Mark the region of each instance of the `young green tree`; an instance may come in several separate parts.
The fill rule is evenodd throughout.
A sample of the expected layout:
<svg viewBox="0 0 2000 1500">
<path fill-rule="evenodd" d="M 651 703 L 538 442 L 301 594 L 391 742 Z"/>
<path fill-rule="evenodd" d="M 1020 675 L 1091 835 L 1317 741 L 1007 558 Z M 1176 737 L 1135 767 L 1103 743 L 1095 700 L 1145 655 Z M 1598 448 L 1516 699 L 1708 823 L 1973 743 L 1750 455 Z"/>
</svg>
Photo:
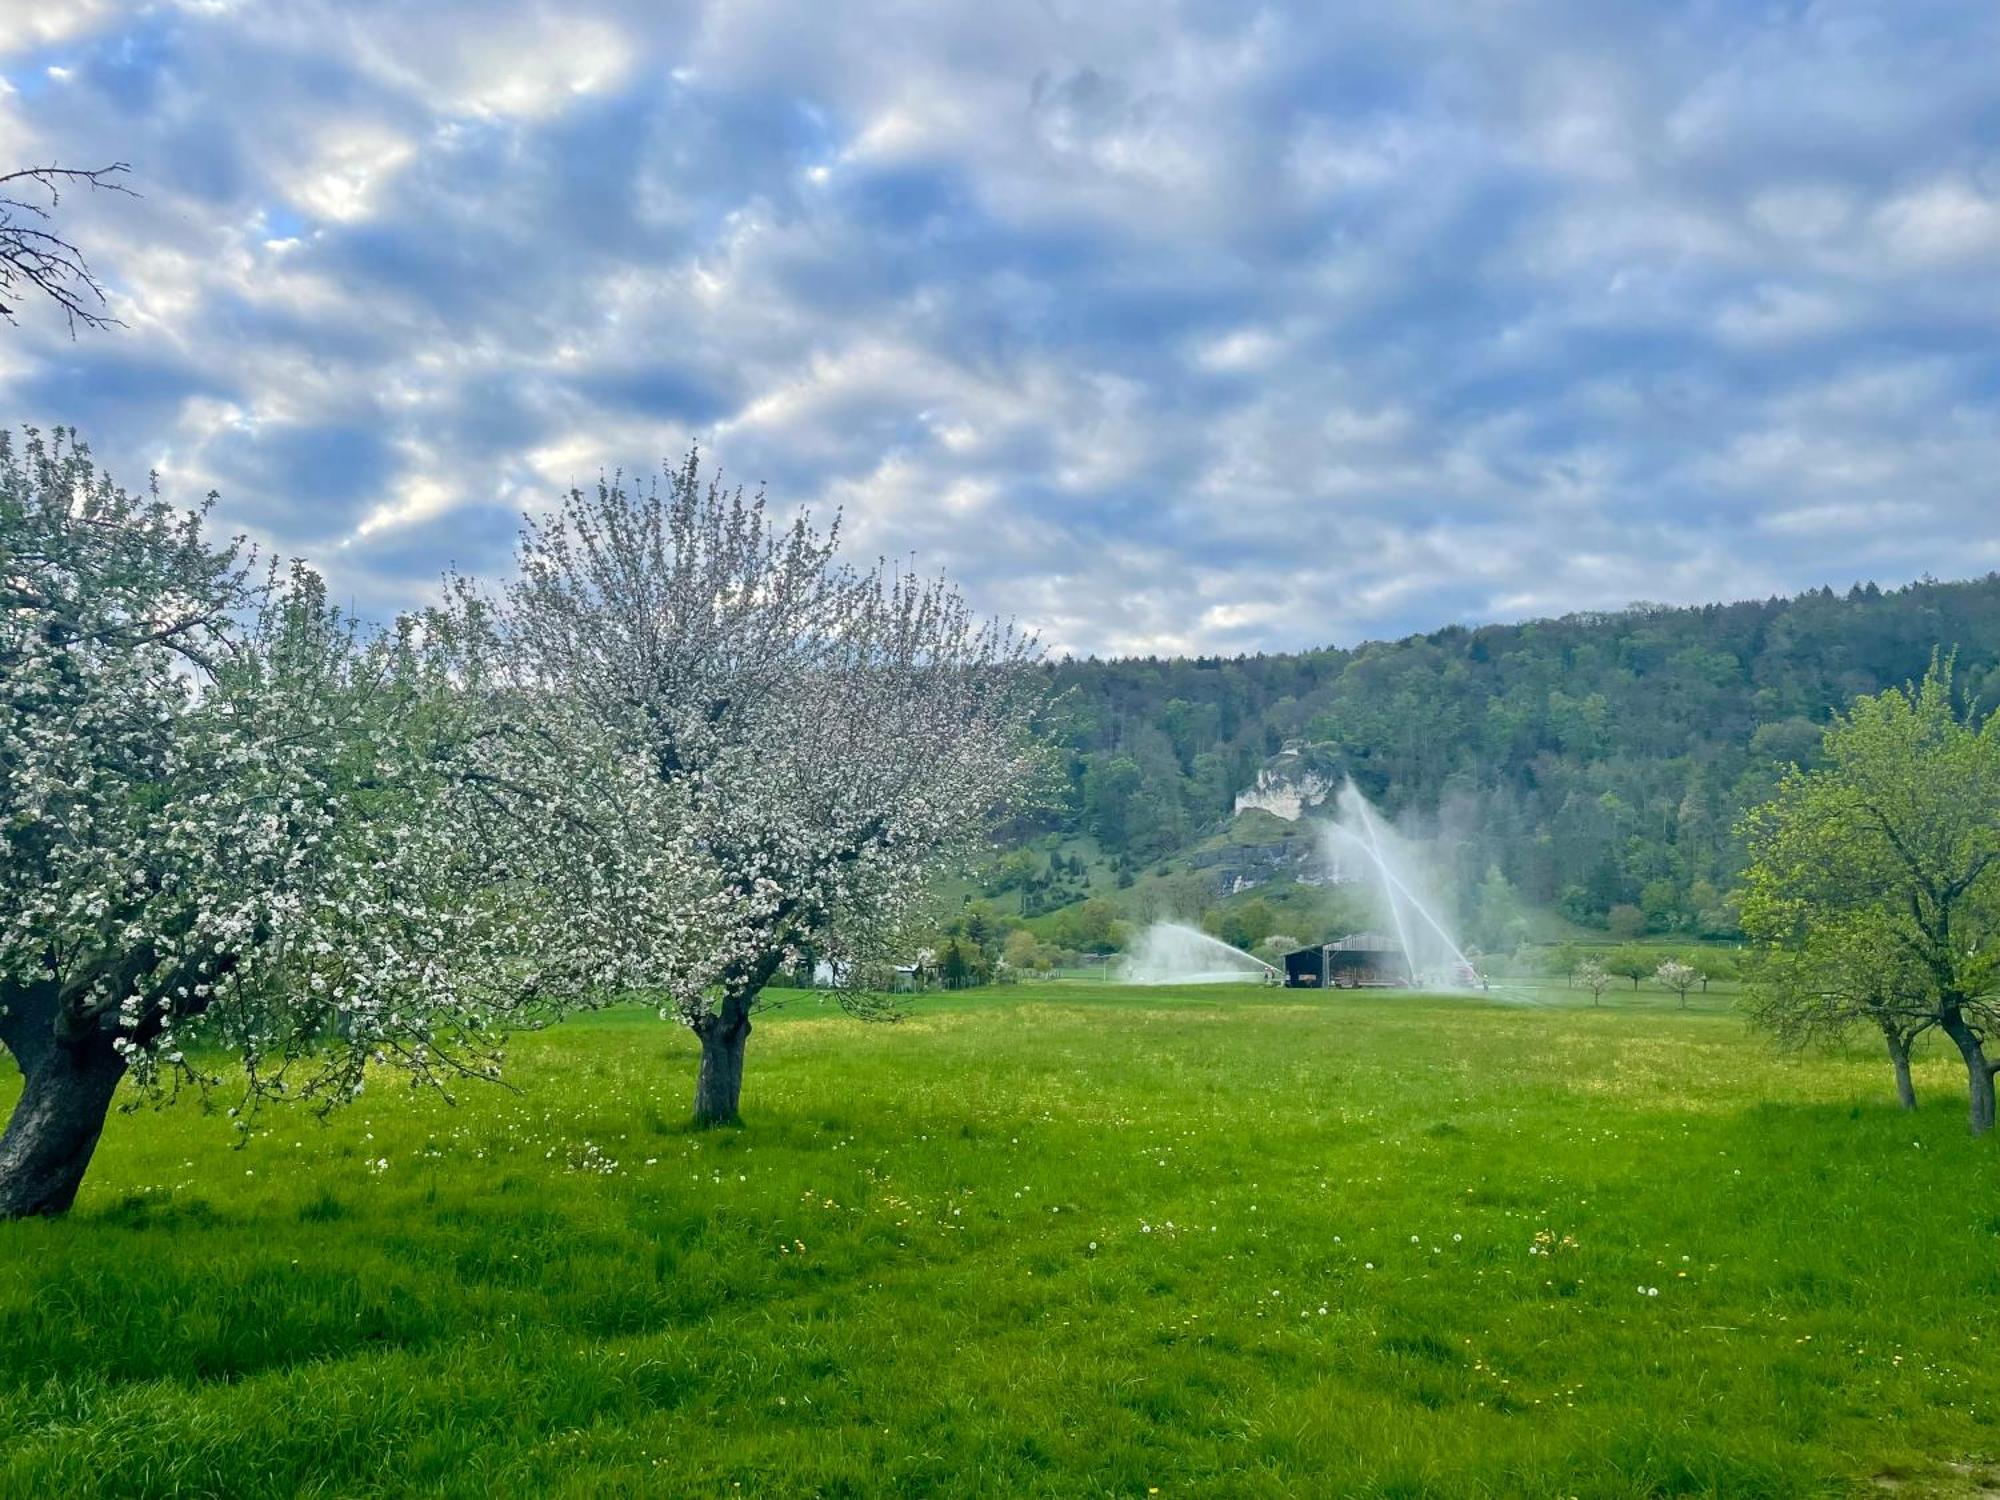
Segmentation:
<svg viewBox="0 0 2000 1500">
<path fill-rule="evenodd" d="M 1740 978 L 1740 967 L 1734 954 L 1717 949 L 1706 949 L 1683 956 L 1683 960 L 1699 970 L 1700 988 L 1705 995 L 1711 982 L 1727 982 Z"/>
<path fill-rule="evenodd" d="M 1881 1036 L 1892 1068 L 1898 1101 L 1905 1110 L 1918 1107 L 1910 1066 L 1915 1041 L 1938 1024 L 1935 1011 L 1923 997 L 1925 986 L 1915 955 L 1897 945 L 1885 946 L 1878 926 L 1871 918 L 1827 915 L 1797 934 L 1796 941 L 1771 945 L 1758 956 L 1745 1003 L 1749 1019 L 1790 1051 L 1837 1044 L 1858 1027 L 1874 1028 Z"/>
<path fill-rule="evenodd" d="M 1859 698 L 1827 728 L 1817 768 L 1786 773 L 1774 798 L 1751 812 L 1742 824 L 1751 859 L 1744 879 L 1743 922 L 1765 959 L 1755 1012 L 1774 1030 L 1808 1023 L 1790 1012 L 1859 1016 L 1879 1002 L 1905 1031 L 1920 1024 L 1943 1031 L 1959 1052 L 1967 1072 L 1970 1128 L 1984 1134 L 1994 1125 L 1994 1070 L 1985 1048 L 2000 1029 L 2000 996 L 1995 993 L 2000 940 L 2000 715 L 1956 714 L 1952 702 L 1950 661 L 1935 659 L 1921 683 Z"/>
<path fill-rule="evenodd" d="M 1652 952 L 1642 947 L 1626 946 L 1613 951 L 1604 962 L 1607 970 L 1612 974 L 1631 979 L 1636 992 L 1642 980 L 1656 972 L 1657 961 Z"/>
</svg>

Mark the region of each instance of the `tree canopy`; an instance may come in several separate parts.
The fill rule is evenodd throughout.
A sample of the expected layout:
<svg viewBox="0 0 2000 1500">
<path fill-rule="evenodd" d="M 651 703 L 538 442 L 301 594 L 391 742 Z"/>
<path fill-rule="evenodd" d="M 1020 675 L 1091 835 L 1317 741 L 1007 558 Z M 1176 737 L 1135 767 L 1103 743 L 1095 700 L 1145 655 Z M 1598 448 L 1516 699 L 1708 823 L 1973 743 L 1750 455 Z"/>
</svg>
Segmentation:
<svg viewBox="0 0 2000 1500">
<path fill-rule="evenodd" d="M 202 1058 L 238 1058 L 249 1097 L 308 1096 L 330 1103 L 358 1092 L 369 1063 L 393 1063 L 427 1085 L 497 1069 L 499 1030 L 544 1018 L 588 987 L 595 958 L 567 914 L 587 893 L 562 888 L 541 853 L 557 846 L 546 799 L 495 756 L 502 743 L 490 698 L 465 682 L 457 646 L 416 626 L 371 634 L 328 605 L 320 579 L 305 567 L 262 568 L 237 545 L 210 542 L 202 515 L 116 489 L 65 433 L 0 437 L 0 1039 L 22 1068 L 25 1091 L 0 1144 L 0 1214 L 61 1211 L 74 1195 L 117 1081 L 129 1071 L 147 1088 L 209 1081 Z"/>
<path fill-rule="evenodd" d="M 2000 717 L 1954 708 L 1952 662 L 1935 659 L 1920 683 L 1861 697 L 1827 729 L 1817 767 L 1786 773 L 1774 797 L 1748 814 L 1744 827 L 1751 858 L 1744 882 L 1743 920 L 1764 954 L 1757 1015 L 1782 1037 L 1804 1040 L 1866 1021 L 1881 1028 L 1895 1058 L 1915 1035 L 1935 1027 L 1958 1048 L 1968 1071 L 1971 1127 L 1978 1133 L 1994 1124 L 1993 1068 L 1984 1051 L 2000 1023 Z"/>
<path fill-rule="evenodd" d="M 948 581 L 842 560 L 838 520 L 822 531 L 803 515 L 786 525 L 768 515 L 763 499 L 725 489 L 693 456 L 644 489 L 614 479 L 569 495 L 554 514 L 524 533 L 517 576 L 489 611 L 524 694 L 537 701 L 572 703 L 616 762 L 673 797 L 684 826 L 633 827 L 623 858 L 637 868 L 690 840 L 705 859 L 691 906 L 709 915 L 697 966 L 677 920 L 655 927 L 657 974 L 641 955 L 630 978 L 703 1041 L 696 1115 L 707 1122 L 735 1119 L 751 1013 L 773 977 L 811 955 L 850 1009 L 877 1008 L 884 963 L 903 956 L 941 869 L 986 848 L 992 826 L 1019 808 L 1042 764 L 1028 729 L 1045 693 L 1035 643 L 1005 622 L 978 618 Z"/>
</svg>

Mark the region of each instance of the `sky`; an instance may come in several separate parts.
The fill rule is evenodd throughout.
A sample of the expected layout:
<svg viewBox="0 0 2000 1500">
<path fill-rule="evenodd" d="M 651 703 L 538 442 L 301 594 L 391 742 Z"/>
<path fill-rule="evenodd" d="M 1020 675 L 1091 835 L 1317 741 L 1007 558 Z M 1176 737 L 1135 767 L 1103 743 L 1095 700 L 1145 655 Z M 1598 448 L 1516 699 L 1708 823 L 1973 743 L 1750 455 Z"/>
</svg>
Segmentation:
<svg viewBox="0 0 2000 1500">
<path fill-rule="evenodd" d="M 983 611 L 1018 618 L 1060 654 L 1233 653 L 1347 643 L 1470 622 L 2000 569 L 2000 6 L 1927 0 L 1406 0 L 1393 4 L 1087 0 L 499 4 L 400 0 L 0 0 L 0 163 L 129 164 L 137 197 L 66 197 L 62 223 L 102 275 L 125 327 L 75 336 L 41 308 L 0 329 L 0 419 L 75 426 L 117 478 L 192 502 L 217 489 L 219 522 L 323 568 L 337 595 L 377 618 L 431 598 L 446 567 L 504 576 L 521 516 L 612 469 L 646 474 L 690 447 L 782 508 L 839 509 L 851 548 L 949 572 Z"/>
</svg>

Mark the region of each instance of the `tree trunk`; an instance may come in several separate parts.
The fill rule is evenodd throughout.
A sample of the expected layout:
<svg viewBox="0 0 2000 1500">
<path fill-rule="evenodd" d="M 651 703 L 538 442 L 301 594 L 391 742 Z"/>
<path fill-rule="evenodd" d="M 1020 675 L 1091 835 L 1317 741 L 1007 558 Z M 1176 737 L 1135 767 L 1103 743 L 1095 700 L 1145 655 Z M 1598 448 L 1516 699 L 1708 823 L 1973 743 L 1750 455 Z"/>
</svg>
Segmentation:
<svg viewBox="0 0 2000 1500">
<path fill-rule="evenodd" d="M 95 1149 L 118 1084 L 125 1071 L 125 1061 L 101 1033 L 72 1043 L 50 1038 L 45 1046 L 22 1048 L 16 1055 L 22 1066 L 23 1089 L 0 1143 L 0 1219 L 62 1214 L 71 1207 Z"/>
<path fill-rule="evenodd" d="M 1885 1032 L 1885 1041 L 1894 1071 L 1898 1100 L 1902 1109 L 1912 1111 L 1918 1108 L 1911 1075 L 1909 1045 L 1902 1037 L 1893 1032 Z"/>
<path fill-rule="evenodd" d="M 701 1046 L 693 1119 L 697 1127 L 740 1124 L 740 1098 L 747 1041 L 751 1029 L 748 998 L 732 995 L 697 1031 Z"/>
<path fill-rule="evenodd" d="M 1969 1126 L 1974 1135 L 1991 1132 L 1995 1122 L 1995 1098 L 1994 1067 L 1987 1059 L 1979 1033 L 1968 1025 L 1960 1013 L 1954 1012 L 1942 1022 L 1942 1028 L 1960 1050 L 1968 1072 L 1969 1100 Z"/>
</svg>

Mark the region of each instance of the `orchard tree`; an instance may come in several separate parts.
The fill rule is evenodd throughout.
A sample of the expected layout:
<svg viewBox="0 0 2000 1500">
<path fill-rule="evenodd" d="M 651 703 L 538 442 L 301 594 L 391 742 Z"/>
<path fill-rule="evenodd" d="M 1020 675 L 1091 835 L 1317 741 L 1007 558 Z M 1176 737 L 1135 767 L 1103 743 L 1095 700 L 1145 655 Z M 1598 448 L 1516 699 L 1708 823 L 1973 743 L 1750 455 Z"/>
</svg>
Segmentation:
<svg viewBox="0 0 2000 1500">
<path fill-rule="evenodd" d="M 1572 972 L 1571 981 L 1575 987 L 1588 990 L 1592 994 L 1593 1006 L 1601 1006 L 1601 996 L 1610 983 L 1612 976 L 1603 963 L 1595 958 L 1587 958 L 1580 961 Z"/>
<path fill-rule="evenodd" d="M 2000 1025 L 2000 716 L 1953 711 L 1950 662 L 1935 660 L 1921 683 L 1858 699 L 1826 729 L 1817 767 L 1787 772 L 1772 800 L 1747 814 L 1743 828 L 1751 859 L 1744 879 L 1743 922 L 1763 957 L 1754 1011 L 1774 1030 L 1833 1024 L 1836 1016 L 1873 1017 L 1878 1002 L 1903 1037 L 1935 1026 L 1957 1047 L 1967 1072 L 1970 1129 L 1983 1134 L 1994 1125 L 1994 1065 L 1985 1051 Z"/>
<path fill-rule="evenodd" d="M 214 1083 L 204 1059 L 238 1059 L 249 1104 L 276 1095 L 334 1104 L 360 1091 L 369 1064 L 395 1064 L 424 1086 L 495 1073 L 502 1027 L 541 1020 L 583 991 L 617 933 L 592 929 L 593 892 L 605 869 L 532 782 L 571 796 L 592 778 L 513 750 L 479 687 L 471 643 L 412 627 L 370 636 L 331 608 L 311 571 L 260 569 L 238 546 L 210 542 L 201 515 L 116 489 L 69 435 L 0 437 L 0 1041 L 23 1073 L 23 1089 L 0 1143 L 0 1218 L 64 1212 L 72 1203 L 121 1080 L 132 1075 L 144 1091 Z M 567 847 L 587 886 L 565 893 L 562 866 L 540 854 Z"/>
<path fill-rule="evenodd" d="M 1669 958 L 1659 963 L 1654 972 L 1654 978 L 1659 984 L 1677 995 L 1680 1008 L 1686 1009 L 1688 993 L 1703 979 L 1701 973 L 1691 965 L 1677 958 Z"/>
<path fill-rule="evenodd" d="M 650 487 L 636 490 L 615 479 L 569 495 L 553 515 L 523 532 L 518 575 L 495 609 L 525 699 L 565 699 L 632 766 L 685 802 L 694 845 L 712 860 L 695 949 L 680 929 L 659 930 L 654 957 L 682 982 L 670 989 L 638 969 L 634 978 L 700 1041 L 694 1117 L 701 1124 L 737 1120 L 747 1040 L 768 982 L 806 947 L 828 960 L 845 1007 L 861 1015 L 880 1013 L 883 967 L 910 947 L 938 871 L 984 852 L 990 829 L 1018 807 L 1043 766 L 1028 729 L 1044 694 L 1037 646 L 1008 625 L 979 619 L 947 582 L 842 561 L 838 526 L 776 522 L 763 504 L 702 475 L 695 455 Z M 654 851 L 652 831 L 635 830 L 629 860 L 641 865 Z"/>
<path fill-rule="evenodd" d="M 1613 951 L 1604 965 L 1611 974 L 1631 979 L 1635 992 L 1644 979 L 1656 971 L 1656 961 L 1647 949 L 1636 946 L 1626 946 Z"/>
<path fill-rule="evenodd" d="M 1842 916 L 1826 915 L 1796 934 L 1796 941 L 1772 945 L 1758 957 L 1745 1005 L 1752 1023 L 1771 1033 L 1780 1045 L 1792 1051 L 1841 1043 L 1858 1027 L 1874 1028 L 1882 1037 L 1892 1068 L 1899 1104 L 1908 1111 L 1918 1106 L 1911 1074 L 1911 1054 L 1916 1041 L 1938 1023 L 1914 954 L 1891 941 L 1866 912 Z"/>
<path fill-rule="evenodd" d="M 1705 995 L 1711 982 L 1728 982 L 1739 978 L 1739 966 L 1734 956 L 1728 953 L 1712 949 L 1699 953 L 1700 989 Z M 1690 963 L 1695 962 L 1696 954 L 1687 956 Z"/>
</svg>

